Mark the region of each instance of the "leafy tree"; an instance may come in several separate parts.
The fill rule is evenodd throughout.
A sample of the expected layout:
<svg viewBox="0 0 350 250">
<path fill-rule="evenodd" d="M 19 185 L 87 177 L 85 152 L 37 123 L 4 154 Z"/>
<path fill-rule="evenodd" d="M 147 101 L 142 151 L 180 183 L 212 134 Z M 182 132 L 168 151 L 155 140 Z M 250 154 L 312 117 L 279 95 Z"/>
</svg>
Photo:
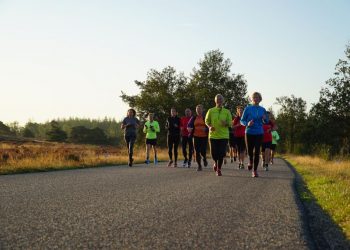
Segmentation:
<svg viewBox="0 0 350 250">
<path fill-rule="evenodd" d="M 201 103 L 206 109 L 211 108 L 214 104 L 214 98 L 216 94 L 222 94 L 225 98 L 225 106 L 231 110 L 235 114 L 236 106 L 240 105 L 244 106 L 248 104 L 247 93 L 247 85 L 243 75 L 239 74 L 231 74 L 231 69 L 232 63 L 230 59 L 225 59 L 223 53 L 219 50 L 213 50 L 208 52 L 204 55 L 204 59 L 200 60 L 198 64 L 198 68 L 194 68 L 190 82 L 190 88 L 195 97 L 195 103 L 197 104 Z"/>
<path fill-rule="evenodd" d="M 99 144 L 106 144 L 108 143 L 108 139 L 106 135 L 102 129 L 98 128 L 89 129 L 83 126 L 76 126 L 78 127 L 73 127 L 70 134 L 69 141 L 76 143 L 80 143 Z"/>
<path fill-rule="evenodd" d="M 316 125 L 314 138 L 315 143 L 327 145 L 332 148 L 332 154 L 339 153 L 346 155 L 350 154 L 350 126 L 349 122 L 350 118 L 350 104 L 349 100 L 350 92 L 350 44 L 346 46 L 345 55 L 345 59 L 340 59 L 336 65 L 335 70 L 334 77 L 326 81 L 326 87 L 321 89 L 319 101 L 310 109 L 310 117 Z"/>
<path fill-rule="evenodd" d="M 152 69 L 147 73 L 147 78 L 144 82 L 134 81 L 140 90 L 140 94 L 131 96 L 127 95 L 123 91 L 121 96 L 122 100 L 127 103 L 132 107 L 136 109 L 141 122 L 144 122 L 148 113 L 155 113 L 155 117 L 160 124 L 161 128 L 163 127 L 167 118 L 172 107 L 176 107 L 178 111 L 181 111 L 188 107 L 195 104 L 192 103 L 193 97 L 189 91 L 188 93 L 188 85 L 187 80 L 183 73 L 177 73 L 173 67 L 169 66 L 160 71 Z M 161 137 L 161 142 L 165 144 L 165 136 Z M 140 137 L 143 129 L 139 129 Z M 166 134 L 161 129 L 162 134 Z"/>
<path fill-rule="evenodd" d="M 281 137 L 284 138 L 285 144 L 285 149 L 290 152 L 294 152 L 299 153 L 304 152 L 303 148 L 299 148 L 295 151 L 295 145 L 297 144 L 301 145 L 304 142 L 301 131 L 303 131 L 307 117 L 306 110 L 306 102 L 302 98 L 298 98 L 291 94 L 291 97 L 283 96 L 276 99 L 276 103 L 281 106 L 276 120 L 280 131 Z"/>
</svg>

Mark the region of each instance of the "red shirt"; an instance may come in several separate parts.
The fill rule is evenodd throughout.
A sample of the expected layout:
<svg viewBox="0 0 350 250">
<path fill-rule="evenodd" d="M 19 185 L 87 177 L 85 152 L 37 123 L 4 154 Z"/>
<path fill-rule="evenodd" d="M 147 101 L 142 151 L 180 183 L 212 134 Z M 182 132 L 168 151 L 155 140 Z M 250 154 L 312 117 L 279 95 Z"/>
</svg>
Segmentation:
<svg viewBox="0 0 350 250">
<path fill-rule="evenodd" d="M 272 132 L 271 134 L 272 124 L 270 123 L 266 124 L 264 124 L 263 127 L 264 132 L 263 141 L 264 143 L 268 142 L 272 142 Z"/>
<path fill-rule="evenodd" d="M 180 125 L 181 135 L 184 136 L 188 137 L 189 135 L 189 133 L 187 129 L 188 123 L 191 118 L 191 116 L 189 117 L 184 116 L 186 117 L 181 117 L 180 121 Z"/>
<path fill-rule="evenodd" d="M 246 127 L 240 124 L 240 121 L 241 117 L 237 116 L 236 116 L 233 121 L 233 126 L 240 125 L 234 129 L 234 136 L 237 137 L 245 137 L 245 129 Z"/>
</svg>

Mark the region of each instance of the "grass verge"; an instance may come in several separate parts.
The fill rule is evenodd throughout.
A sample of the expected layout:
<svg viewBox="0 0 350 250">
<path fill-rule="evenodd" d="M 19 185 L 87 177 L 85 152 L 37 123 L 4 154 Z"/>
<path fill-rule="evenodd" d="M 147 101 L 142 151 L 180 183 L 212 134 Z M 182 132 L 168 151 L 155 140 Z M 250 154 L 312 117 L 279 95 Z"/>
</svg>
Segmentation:
<svg viewBox="0 0 350 250">
<path fill-rule="evenodd" d="M 316 205 L 320 207 L 324 214 L 328 214 L 331 220 L 335 222 L 341 229 L 349 244 L 350 236 L 350 160 L 343 160 L 327 161 L 317 157 L 305 156 L 285 155 L 284 157 L 297 171 L 301 176 L 303 181 L 302 186 L 299 183 L 298 190 L 302 202 L 309 208 L 309 216 L 314 216 L 316 220 L 321 220 L 320 215 L 316 211 Z M 326 231 L 324 227 L 322 231 Z M 336 239 L 328 239 L 331 241 Z"/>
</svg>

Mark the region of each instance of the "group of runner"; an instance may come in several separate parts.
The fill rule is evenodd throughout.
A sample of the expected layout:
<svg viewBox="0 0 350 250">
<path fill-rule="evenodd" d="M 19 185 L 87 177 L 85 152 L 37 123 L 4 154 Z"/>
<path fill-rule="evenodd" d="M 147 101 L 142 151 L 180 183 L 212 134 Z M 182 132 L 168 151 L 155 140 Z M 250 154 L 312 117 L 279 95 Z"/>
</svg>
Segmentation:
<svg viewBox="0 0 350 250">
<path fill-rule="evenodd" d="M 203 166 L 208 166 L 207 156 L 207 146 L 209 142 L 212 160 L 214 161 L 213 169 L 218 177 L 222 175 L 222 167 L 226 159 L 227 149 L 229 144 L 230 158 L 231 162 L 238 160 L 238 169 L 245 169 L 244 163 L 246 152 L 248 155 L 248 170 L 252 172 L 252 177 L 258 177 L 257 171 L 260 159 L 260 153 L 262 150 L 262 167 L 267 171 L 270 163 L 272 165 L 277 143 L 279 137 L 276 124 L 272 115 L 259 105 L 262 99 L 260 92 L 254 92 L 251 97 L 252 102 L 247 107 L 237 106 L 234 119 L 229 110 L 223 107 L 224 101 L 224 97 L 219 94 L 215 96 L 215 107 L 210 108 L 205 115 L 203 105 L 197 105 L 195 114 L 193 115 L 190 109 L 186 108 L 184 117 L 179 118 L 176 108 L 171 108 L 170 115 L 166 121 L 168 154 L 169 158 L 168 167 L 178 167 L 178 147 L 181 141 L 184 160 L 182 166 L 190 168 L 193 155 L 197 164 L 197 171 L 201 171 Z M 123 121 L 121 127 L 125 132 L 125 139 L 128 149 L 129 161 L 128 165 L 131 167 L 133 163 L 133 148 L 136 138 L 136 134 L 137 130 L 140 126 L 140 122 L 136 117 L 136 113 L 134 109 L 129 109 L 126 117 Z M 143 127 L 143 131 L 146 135 L 146 164 L 150 164 L 150 149 L 153 148 L 154 156 L 154 163 L 158 164 L 157 149 L 157 135 L 160 131 L 159 123 L 154 118 L 154 114 L 150 113 Z"/>
</svg>

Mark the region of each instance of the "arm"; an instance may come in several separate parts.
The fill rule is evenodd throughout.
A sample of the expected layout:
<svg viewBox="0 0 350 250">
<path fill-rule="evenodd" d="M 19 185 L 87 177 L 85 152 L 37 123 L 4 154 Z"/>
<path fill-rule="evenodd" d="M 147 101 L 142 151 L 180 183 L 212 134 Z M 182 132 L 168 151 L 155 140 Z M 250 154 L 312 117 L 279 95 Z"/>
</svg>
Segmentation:
<svg viewBox="0 0 350 250">
<path fill-rule="evenodd" d="M 228 114 L 226 118 L 227 126 L 227 127 L 232 128 L 232 115 L 230 111 L 228 109 Z"/>
<path fill-rule="evenodd" d="M 247 126 L 249 121 L 248 120 L 248 111 L 249 113 L 247 106 L 244 110 L 243 114 L 240 121 L 240 124 L 244 126 Z"/>
<path fill-rule="evenodd" d="M 159 123 L 157 122 L 156 122 L 154 127 L 155 131 L 155 132 L 159 133 L 160 131 Z"/>
<path fill-rule="evenodd" d="M 170 126 L 169 118 L 168 117 L 165 125 L 165 128 L 169 130 Z"/>
<path fill-rule="evenodd" d="M 147 133 L 148 127 L 146 123 L 144 125 L 143 132 L 146 133 Z"/>
</svg>

